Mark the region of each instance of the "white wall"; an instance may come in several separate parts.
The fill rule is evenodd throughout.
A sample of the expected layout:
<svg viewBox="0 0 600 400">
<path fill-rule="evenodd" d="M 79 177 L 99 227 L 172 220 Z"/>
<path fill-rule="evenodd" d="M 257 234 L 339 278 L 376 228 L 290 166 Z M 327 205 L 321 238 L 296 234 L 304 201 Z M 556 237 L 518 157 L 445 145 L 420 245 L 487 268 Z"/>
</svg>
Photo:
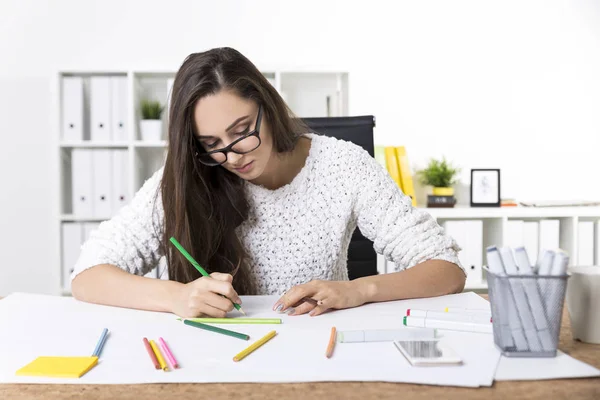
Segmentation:
<svg viewBox="0 0 600 400">
<path fill-rule="evenodd" d="M 350 114 L 374 114 L 377 118 L 377 143 L 406 145 L 413 167 L 421 167 L 429 157 L 444 155 L 464 168 L 464 182 L 468 183 L 468 168 L 502 168 L 503 197 L 535 199 L 600 198 L 598 151 L 600 138 L 600 3 L 593 1 L 418 1 L 247 1 L 85 0 L 40 1 L 28 0 L 3 0 L 0 4 L 0 155 L 0 296 L 13 291 L 58 292 L 57 242 L 55 225 L 57 168 L 56 136 L 51 89 L 52 78 L 58 69 L 176 69 L 188 53 L 224 45 L 236 47 L 262 68 L 321 68 L 347 70 L 350 74 Z"/>
</svg>

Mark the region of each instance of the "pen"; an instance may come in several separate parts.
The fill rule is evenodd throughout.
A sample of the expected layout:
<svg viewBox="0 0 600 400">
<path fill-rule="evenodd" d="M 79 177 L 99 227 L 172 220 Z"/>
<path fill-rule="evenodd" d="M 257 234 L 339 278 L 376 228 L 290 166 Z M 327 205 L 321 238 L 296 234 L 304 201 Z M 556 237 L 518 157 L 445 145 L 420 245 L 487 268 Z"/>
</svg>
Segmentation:
<svg viewBox="0 0 600 400">
<path fill-rule="evenodd" d="M 542 346 L 538 334 L 534 324 L 534 312 L 530 307 L 529 303 L 522 280 L 516 279 L 507 281 L 512 292 L 518 317 L 521 323 L 522 330 L 531 351 L 542 351 Z M 501 258 L 507 274 L 512 275 L 518 275 L 519 272 L 510 248 L 504 247 L 499 250 Z M 534 310 L 537 312 L 540 310 Z"/>
<path fill-rule="evenodd" d="M 404 328 L 400 329 L 392 329 L 362 330 L 340 331 L 337 332 L 337 341 L 341 343 L 376 342 L 403 340 L 417 340 L 432 339 L 436 338 L 437 330 L 429 328 Z"/>
<path fill-rule="evenodd" d="M 438 311 L 427 310 L 413 309 L 407 309 L 406 315 L 409 316 L 437 319 L 440 320 L 449 320 L 466 322 L 487 323 L 492 322 L 491 316 L 483 313 L 479 314 L 461 313 L 453 313 Z"/>
<path fill-rule="evenodd" d="M 534 321 L 539 339 L 543 350 L 548 351 L 553 351 L 554 347 L 554 341 L 548 327 L 548 323 L 542 295 L 536 281 L 531 279 L 524 279 L 522 283 L 527 295 L 532 312 Z M 520 247 L 515 250 L 515 257 L 518 268 L 521 275 L 533 275 L 534 272 L 529 260 L 525 247 Z"/>
<path fill-rule="evenodd" d="M 479 333 L 492 333 L 492 324 L 488 323 L 480 323 L 464 322 L 444 320 L 438 320 L 425 318 L 405 316 L 403 319 L 403 325 L 411 327 L 428 328 L 432 328 Z"/>
</svg>

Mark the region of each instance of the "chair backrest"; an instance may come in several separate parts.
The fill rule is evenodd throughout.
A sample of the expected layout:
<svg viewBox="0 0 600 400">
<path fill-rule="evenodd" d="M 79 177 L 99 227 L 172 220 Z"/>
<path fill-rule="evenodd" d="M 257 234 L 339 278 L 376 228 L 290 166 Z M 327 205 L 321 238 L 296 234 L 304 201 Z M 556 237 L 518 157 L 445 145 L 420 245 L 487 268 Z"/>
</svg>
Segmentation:
<svg viewBox="0 0 600 400">
<path fill-rule="evenodd" d="M 374 116 L 356 116 L 354 117 L 335 117 L 313 118 L 303 118 L 303 120 L 314 133 L 333 137 L 352 142 L 362 147 L 374 158 L 374 142 L 373 129 L 375 125 L 375 120 Z M 362 235 L 358 227 L 353 234 L 349 247 L 348 254 L 348 274 L 350 279 L 373 275 L 377 275 L 377 255 L 373 248 L 373 243 Z"/>
</svg>

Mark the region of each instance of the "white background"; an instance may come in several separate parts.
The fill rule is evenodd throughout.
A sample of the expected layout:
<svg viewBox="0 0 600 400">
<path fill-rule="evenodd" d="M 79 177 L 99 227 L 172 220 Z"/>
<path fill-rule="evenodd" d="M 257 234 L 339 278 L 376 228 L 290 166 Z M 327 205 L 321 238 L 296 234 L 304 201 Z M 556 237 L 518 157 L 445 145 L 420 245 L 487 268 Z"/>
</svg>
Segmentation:
<svg viewBox="0 0 600 400">
<path fill-rule="evenodd" d="M 422 167 L 429 157 L 445 156 L 463 168 L 463 184 L 468 184 L 470 168 L 501 168 L 502 196 L 522 199 L 600 199 L 598 156 L 600 137 L 600 3 L 595 1 L 388 1 L 187 1 L 145 0 L 63 1 L 1 0 L 0 5 L 0 131 L 2 147 L 0 155 L 0 253 L 0 296 L 15 291 L 58 293 L 60 268 L 55 264 L 58 245 L 56 223 L 58 187 L 55 118 L 52 106 L 51 80 L 59 69 L 129 70 L 134 69 L 177 69 L 187 54 L 225 45 L 237 48 L 261 68 L 318 69 L 347 70 L 350 74 L 349 110 L 351 115 L 372 114 L 377 118 L 376 143 L 406 146 L 413 169 Z"/>
</svg>

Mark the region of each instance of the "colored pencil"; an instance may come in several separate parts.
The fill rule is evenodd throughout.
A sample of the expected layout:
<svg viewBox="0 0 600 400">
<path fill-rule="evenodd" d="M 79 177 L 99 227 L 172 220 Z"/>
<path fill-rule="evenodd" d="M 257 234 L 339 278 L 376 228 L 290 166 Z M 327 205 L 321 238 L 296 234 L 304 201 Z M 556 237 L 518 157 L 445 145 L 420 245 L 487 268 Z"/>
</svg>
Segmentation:
<svg viewBox="0 0 600 400">
<path fill-rule="evenodd" d="M 326 352 L 326 357 L 329 358 L 332 356 L 335 345 L 336 339 L 336 328 L 332 326 L 330 338 Z"/>
<path fill-rule="evenodd" d="M 235 356 L 234 355 L 233 361 L 237 362 L 240 361 L 254 351 L 260 347 L 275 336 L 276 335 L 276 331 L 272 331 L 239 353 Z"/>
<path fill-rule="evenodd" d="M 150 340 L 150 345 L 155 354 L 160 366 L 160 367 L 163 371 L 167 371 L 168 367 L 158 347 L 154 341 L 155 340 Z"/>
<path fill-rule="evenodd" d="M 183 322 L 187 325 L 198 328 L 226 335 L 244 340 L 249 340 L 249 335 L 232 331 L 209 325 L 185 319 Z"/>
<path fill-rule="evenodd" d="M 186 320 L 203 323 L 218 324 L 281 324 L 283 320 L 276 318 L 189 318 Z M 182 318 L 177 318 L 177 320 L 182 320 Z"/>
<path fill-rule="evenodd" d="M 193 258 L 183 247 L 174 237 L 171 237 L 170 240 L 174 245 L 189 262 L 204 276 L 209 277 L 210 275 L 206 272 L 202 266 L 196 262 Z M 240 305 L 234 302 L 233 301 L 234 308 L 244 315 L 246 315 Z M 221 296 L 226 298 L 226 296 L 221 295 Z"/>
<path fill-rule="evenodd" d="M 165 354 L 166 357 L 169 362 L 172 365 L 173 369 L 179 368 L 179 366 L 171 351 L 162 337 L 160 337 L 159 340 L 159 344 Z"/>
<path fill-rule="evenodd" d="M 104 328 L 102 332 L 99 340 L 92 355 L 93 356 L 99 357 L 102 350 L 107 337 L 108 332 L 108 328 Z"/>
<path fill-rule="evenodd" d="M 143 340 L 144 345 L 155 367 L 155 369 L 160 369 L 160 365 L 152 348 L 150 344 L 147 339 L 147 338 L 144 337 Z"/>
</svg>

